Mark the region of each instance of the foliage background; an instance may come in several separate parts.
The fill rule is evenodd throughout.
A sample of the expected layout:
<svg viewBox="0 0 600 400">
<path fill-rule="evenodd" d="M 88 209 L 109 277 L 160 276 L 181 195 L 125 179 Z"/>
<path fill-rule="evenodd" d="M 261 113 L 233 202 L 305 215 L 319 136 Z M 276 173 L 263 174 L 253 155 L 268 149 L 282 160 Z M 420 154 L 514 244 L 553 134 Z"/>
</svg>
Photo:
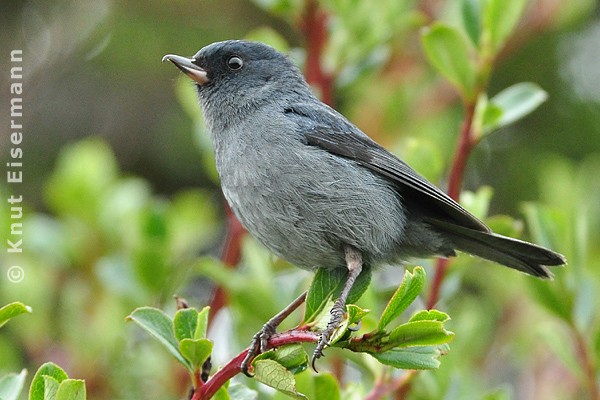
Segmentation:
<svg viewBox="0 0 600 400">
<path fill-rule="evenodd" d="M 210 158 L 210 151 L 189 87 L 171 66 L 159 64 L 165 53 L 190 55 L 212 41 L 246 37 L 260 38 L 288 46 L 299 63 L 304 60 L 307 41 L 302 29 L 302 1 L 79 1 L 6 1 L 0 4 L 0 89 L 2 93 L 0 148 L 3 160 L 8 160 L 10 115 L 8 110 L 10 49 L 24 49 L 24 184 L 15 186 L 0 182 L 2 198 L 21 193 L 25 199 L 24 254 L 16 259 L 1 253 L 0 305 L 19 299 L 33 308 L 33 314 L 11 322 L 0 332 L 0 375 L 27 367 L 31 373 L 46 360 L 58 363 L 73 377 L 85 379 L 89 398 L 182 398 L 189 385 L 181 368 L 138 330 L 123 321 L 136 306 L 153 305 L 173 310 L 172 294 L 180 294 L 199 307 L 211 303 L 215 281 L 224 287 L 231 305 L 213 319 L 211 334 L 215 341 L 214 365 L 220 365 L 241 350 L 260 325 L 307 286 L 311 276 L 271 257 L 248 237 L 243 241 L 241 266 L 234 273 L 204 255 L 220 256 L 226 236 L 226 214 Z M 530 117 L 485 138 L 471 156 L 464 186 L 472 191 L 484 185 L 494 188 L 489 210 L 493 225 L 518 235 L 524 225 L 497 215 L 506 214 L 528 222 L 521 236 L 551 246 L 567 256 L 571 264 L 550 283 L 542 283 L 465 256 L 456 261 L 444 284 L 442 300 L 436 307 L 452 315 L 450 328 L 458 334 L 439 370 L 420 374 L 404 396 L 416 399 L 510 398 L 521 399 L 594 398 L 600 351 L 598 281 L 600 225 L 600 88 L 598 3 L 590 0 L 534 0 L 496 63 L 489 91 L 491 95 L 518 81 L 534 81 L 547 91 L 550 99 Z M 418 30 L 435 19 L 460 26 L 459 1 L 417 1 L 350 2 L 329 0 L 320 2 L 330 15 L 328 36 L 321 67 L 334 80 L 334 105 L 376 140 L 390 148 L 434 182 L 444 183 L 463 113 L 457 93 L 425 63 Z M 362 398 L 385 373 L 366 359 L 353 359 L 348 368 L 340 361 L 348 355 L 330 350 L 328 367 L 350 393 Z M 363 302 L 375 309 L 393 291 L 402 274 L 391 266 L 382 270 Z M 3 271 L 18 262 L 27 274 L 20 284 L 9 283 Z M 10 208 L 0 202 L 0 237 L 9 236 Z"/>
</svg>

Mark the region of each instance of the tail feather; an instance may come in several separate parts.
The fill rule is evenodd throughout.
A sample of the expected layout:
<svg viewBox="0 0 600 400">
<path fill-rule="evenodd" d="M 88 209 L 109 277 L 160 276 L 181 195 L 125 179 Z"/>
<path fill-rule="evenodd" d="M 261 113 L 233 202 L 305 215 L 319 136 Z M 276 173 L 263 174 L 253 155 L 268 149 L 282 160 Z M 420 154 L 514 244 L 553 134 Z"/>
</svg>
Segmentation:
<svg viewBox="0 0 600 400">
<path fill-rule="evenodd" d="M 558 253 L 540 246 L 523 241 L 499 235 L 494 233 L 475 230 L 439 220 L 430 220 L 429 222 L 455 245 L 457 249 L 529 274 L 542 278 L 551 278 L 552 274 L 545 266 L 553 266 L 564 265 L 566 261 L 565 257 Z"/>
</svg>

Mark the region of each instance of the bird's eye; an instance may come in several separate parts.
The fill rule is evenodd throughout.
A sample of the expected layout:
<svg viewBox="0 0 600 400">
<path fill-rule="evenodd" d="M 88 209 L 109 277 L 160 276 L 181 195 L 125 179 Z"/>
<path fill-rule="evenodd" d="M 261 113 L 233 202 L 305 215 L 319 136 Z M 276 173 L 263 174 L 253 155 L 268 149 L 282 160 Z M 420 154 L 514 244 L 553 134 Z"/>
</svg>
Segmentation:
<svg viewBox="0 0 600 400">
<path fill-rule="evenodd" d="M 236 56 L 232 56 L 227 60 L 227 64 L 230 69 L 233 70 L 238 70 L 242 68 L 243 66 L 243 61 L 240 57 Z"/>
</svg>

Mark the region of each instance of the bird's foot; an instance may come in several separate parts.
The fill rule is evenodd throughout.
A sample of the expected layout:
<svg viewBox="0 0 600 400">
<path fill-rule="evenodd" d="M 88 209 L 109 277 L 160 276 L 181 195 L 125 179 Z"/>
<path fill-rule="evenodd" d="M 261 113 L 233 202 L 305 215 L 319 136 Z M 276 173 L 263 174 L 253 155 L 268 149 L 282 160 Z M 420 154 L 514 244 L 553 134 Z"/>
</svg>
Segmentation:
<svg viewBox="0 0 600 400">
<path fill-rule="evenodd" d="M 276 330 L 280 323 L 286 318 L 304 302 L 306 298 L 306 292 L 305 292 L 272 318 L 262 327 L 260 331 L 255 334 L 249 347 L 246 356 L 240 366 L 242 372 L 249 377 L 254 376 L 249 371 L 249 367 L 251 362 L 255 356 L 267 350 L 268 341 L 276 332 Z"/>
<path fill-rule="evenodd" d="M 323 351 L 325 347 L 329 345 L 331 337 L 335 331 L 340 325 L 342 323 L 345 312 L 345 304 L 338 299 L 334 304 L 330 312 L 331 316 L 330 320 L 326 328 L 322 333 L 319 341 L 312 355 L 311 361 L 311 365 L 314 371 L 318 372 L 316 368 L 316 361 L 320 358 L 324 356 Z"/>
<path fill-rule="evenodd" d="M 251 362 L 254 357 L 266 351 L 267 349 L 267 343 L 270 338 L 276 333 L 276 326 L 272 325 L 272 321 L 269 321 L 254 335 L 247 352 L 246 356 L 242 362 L 240 367 L 242 372 L 249 377 L 255 376 L 249 372 L 249 367 Z"/>
</svg>

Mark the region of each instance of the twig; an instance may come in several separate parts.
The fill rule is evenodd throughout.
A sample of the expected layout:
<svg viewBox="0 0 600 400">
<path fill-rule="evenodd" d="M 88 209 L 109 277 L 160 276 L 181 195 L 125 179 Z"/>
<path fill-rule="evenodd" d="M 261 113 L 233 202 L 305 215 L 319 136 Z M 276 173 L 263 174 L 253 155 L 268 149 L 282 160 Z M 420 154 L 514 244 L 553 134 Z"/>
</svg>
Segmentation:
<svg viewBox="0 0 600 400">
<path fill-rule="evenodd" d="M 241 257 L 241 240 L 245 232 L 245 231 L 241 224 L 233 214 L 229 206 L 225 203 L 227 218 L 227 230 L 224 247 L 221 256 L 221 260 L 226 267 L 235 268 L 239 262 Z M 209 314 L 209 325 L 220 309 L 224 307 L 227 303 L 227 298 L 224 290 L 220 285 L 216 289 L 210 305 L 211 311 Z"/>
<path fill-rule="evenodd" d="M 449 178 L 448 191 L 448 195 L 455 200 L 458 201 L 462 186 L 465 170 L 469 156 L 475 146 L 477 141 L 473 132 L 473 121 L 475 110 L 475 102 L 466 105 L 466 114 L 462 126 L 453 161 Z M 434 307 L 439 299 L 440 291 L 450 260 L 441 258 L 436 261 L 436 271 L 433 280 L 432 287 L 427 302 L 427 308 L 430 309 Z"/>
<path fill-rule="evenodd" d="M 399 379 L 398 385 L 395 391 L 394 396 L 394 400 L 404 400 L 409 393 L 412 387 L 413 380 L 417 375 L 418 370 L 412 370 Z"/>
<path fill-rule="evenodd" d="M 466 104 L 466 114 L 461 129 L 449 176 L 448 195 L 457 202 L 461 191 L 464 174 L 469 156 L 473 149 L 477 143 L 473 130 L 473 122 L 475 111 L 475 102 Z M 435 306 L 439 299 L 441 287 L 449 265 L 449 259 L 439 258 L 436 262 L 435 274 L 433 279 L 432 286 L 426 305 L 427 309 L 431 309 Z M 413 378 L 417 375 L 416 372 L 404 376 L 395 389 L 394 395 L 396 400 L 404 399 L 409 392 L 412 384 Z"/>
<path fill-rule="evenodd" d="M 385 398 L 385 396 L 391 393 L 394 393 L 394 398 L 398 400 L 403 399 L 410 388 L 410 383 L 417 372 L 416 370 L 409 370 L 401 376 L 391 381 L 383 380 L 378 381 L 372 390 L 365 398 L 365 400 L 377 400 Z"/>
<path fill-rule="evenodd" d="M 214 375 L 198 390 L 193 395 L 192 400 L 209 400 L 225 383 L 236 375 L 241 372 L 241 364 L 247 355 L 248 349 L 245 349 L 229 362 Z M 283 345 L 295 343 L 317 342 L 319 339 L 319 333 L 303 330 L 291 330 L 273 336 L 268 340 L 267 349 L 275 348 Z"/>
<path fill-rule="evenodd" d="M 308 83 L 317 88 L 320 92 L 321 100 L 332 107 L 334 103 L 334 89 L 333 85 L 334 79 L 333 75 L 328 73 L 323 70 L 321 60 L 323 51 L 328 40 L 327 27 L 328 14 L 320 8 L 316 0 L 306 0 L 305 7 L 300 24 L 300 28 L 305 37 L 306 47 L 306 56 L 305 75 Z"/>
<path fill-rule="evenodd" d="M 594 363 L 585 339 L 584 335 L 573 326 L 573 333 L 575 337 L 575 344 L 577 351 L 586 380 L 586 383 L 588 387 L 589 395 L 590 400 L 600 400 L 600 392 L 597 381 L 596 370 Z"/>
</svg>

